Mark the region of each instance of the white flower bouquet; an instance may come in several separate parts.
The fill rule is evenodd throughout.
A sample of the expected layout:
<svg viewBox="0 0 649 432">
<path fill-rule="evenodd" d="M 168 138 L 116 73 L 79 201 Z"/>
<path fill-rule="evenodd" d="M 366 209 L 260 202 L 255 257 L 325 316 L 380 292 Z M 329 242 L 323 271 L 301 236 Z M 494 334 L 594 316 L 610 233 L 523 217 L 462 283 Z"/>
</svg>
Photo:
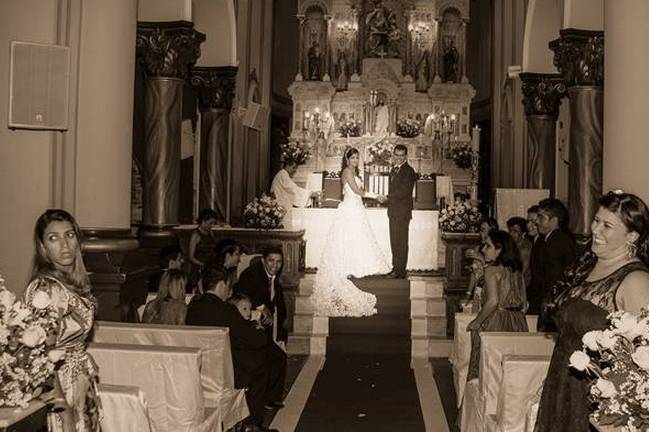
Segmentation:
<svg viewBox="0 0 649 432">
<path fill-rule="evenodd" d="M 406 118 L 400 119 L 397 123 L 397 135 L 401 137 L 410 138 L 416 137 L 420 134 L 421 128 L 421 122 L 415 119 Z"/>
<path fill-rule="evenodd" d="M 473 205 L 470 201 L 459 201 L 459 200 L 441 210 L 439 218 L 439 225 L 443 232 L 458 233 L 474 233 L 479 232 L 482 217 L 477 207 Z"/>
<path fill-rule="evenodd" d="M 367 149 L 369 157 L 369 164 L 374 165 L 389 165 L 392 154 L 393 153 L 394 145 L 386 140 L 382 140 L 377 142 L 370 145 Z"/>
<path fill-rule="evenodd" d="M 301 145 L 298 141 L 293 141 L 291 140 L 284 143 L 280 144 L 281 158 L 282 162 L 290 158 L 293 160 L 299 165 L 305 164 L 310 155 L 309 147 Z"/>
<path fill-rule="evenodd" d="M 261 229 L 274 229 L 282 227 L 282 220 L 286 213 L 286 209 L 277 203 L 275 199 L 270 196 L 264 194 L 259 198 L 255 198 L 254 200 L 247 204 L 244 210 L 244 216 L 246 227 Z"/>
<path fill-rule="evenodd" d="M 360 135 L 361 127 L 362 123 L 358 120 L 354 121 L 355 120 L 349 120 L 342 122 L 339 127 L 339 131 L 342 137 L 359 137 Z"/>
<path fill-rule="evenodd" d="M 463 169 L 467 169 L 471 168 L 473 159 L 473 151 L 471 146 L 467 144 L 460 144 L 452 147 L 451 152 L 451 157 L 455 163 L 457 167 Z"/>
<path fill-rule="evenodd" d="M 65 350 L 54 348 L 58 326 L 58 314 L 50 296 L 44 292 L 37 292 L 29 305 L 17 300 L 15 295 L 5 287 L 4 280 L 0 274 L 0 383 L 0 406 L 15 406 L 26 407 L 29 402 L 41 394 L 45 386 L 53 376 L 56 366 L 65 356 Z"/>
<path fill-rule="evenodd" d="M 623 431 L 649 431 L 649 310 L 643 310 L 639 316 L 625 312 L 616 312 L 609 315 L 611 323 L 608 329 L 588 332 L 582 338 L 584 350 L 574 352 L 570 358 L 570 366 L 580 371 L 587 371 L 595 377 L 590 387 L 590 397 L 597 405 L 593 418 L 601 425 L 608 425 L 616 427 Z"/>
</svg>

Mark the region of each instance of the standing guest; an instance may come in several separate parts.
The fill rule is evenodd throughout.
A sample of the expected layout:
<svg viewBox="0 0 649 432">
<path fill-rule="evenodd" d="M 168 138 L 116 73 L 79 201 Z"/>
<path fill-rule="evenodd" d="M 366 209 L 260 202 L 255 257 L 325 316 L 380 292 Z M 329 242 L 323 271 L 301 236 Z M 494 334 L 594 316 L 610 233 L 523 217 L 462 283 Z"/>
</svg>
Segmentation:
<svg viewBox="0 0 649 432">
<path fill-rule="evenodd" d="M 229 331 L 232 351 L 235 380 L 235 387 L 239 389 L 246 388 L 246 399 L 250 412 L 250 417 L 244 421 L 245 425 L 244 432 L 269 431 L 262 424 L 265 413 L 264 407 L 270 368 L 268 360 L 270 343 L 266 333 L 255 329 L 251 322 L 244 319 L 235 306 L 226 302 L 231 294 L 231 289 L 227 283 L 227 272 L 222 268 L 209 266 L 202 275 L 203 294 L 197 294 L 192 300 L 188 308 L 186 321 L 188 325 L 227 327 Z"/>
<path fill-rule="evenodd" d="M 569 367 L 569 359 L 574 351 L 582 349 L 582 336 L 589 331 L 605 329 L 609 323 L 607 315 L 618 310 L 636 314 L 649 303 L 649 270 L 646 265 L 648 257 L 649 213 L 646 204 L 635 195 L 615 191 L 603 196 L 599 201 L 600 206 L 591 225 L 592 239 L 590 251 L 583 255 L 566 274 L 566 280 L 558 285 L 560 290 L 554 300 L 555 307 L 551 315 L 559 331 L 541 398 L 534 432 L 586 432 L 590 430 L 589 418 L 591 408 L 588 376 Z"/>
<path fill-rule="evenodd" d="M 287 356 L 279 345 L 284 346 L 288 335 L 285 327 L 286 309 L 282 288 L 278 276 L 283 263 L 283 256 L 281 248 L 277 246 L 268 246 L 262 252 L 262 258 L 256 262 L 252 263 L 240 276 L 239 280 L 234 289 L 235 293 L 247 295 L 250 299 L 253 307 L 261 313 L 260 320 L 272 340 L 278 343 L 272 343 L 270 347 L 270 354 L 272 367 L 268 383 L 268 397 L 266 404 L 270 407 L 283 407 L 282 398 L 286 373 Z"/>
<path fill-rule="evenodd" d="M 543 294 L 543 290 L 542 286 L 543 282 L 542 272 L 543 268 L 542 261 L 542 251 L 544 244 L 544 238 L 539 234 L 537 222 L 540 209 L 538 205 L 534 205 L 528 209 L 527 216 L 527 224 L 528 238 L 532 245 L 530 252 L 530 261 L 529 266 L 530 276 L 530 280 L 527 286 L 527 296 L 529 304 L 528 313 L 538 315 L 542 313 Z"/>
<path fill-rule="evenodd" d="M 528 232 L 527 227 L 527 220 L 521 217 L 511 217 L 506 223 L 510 235 L 516 244 L 518 248 L 523 266 L 522 272 L 524 277 L 525 285 L 527 287 L 531 280 L 531 275 L 529 266 L 530 264 L 530 259 L 532 244 L 527 235 Z"/>
<path fill-rule="evenodd" d="M 526 302 L 525 289 L 522 273 L 522 265 L 516 244 L 507 232 L 493 229 L 489 233 L 482 251 L 487 266 L 484 270 L 484 303 L 477 317 L 467 325 L 467 331 L 471 331 L 471 354 L 467 380 L 478 379 L 480 351 L 479 332 L 527 332 L 528 328 L 523 309 Z"/>
<path fill-rule="evenodd" d="M 159 288 L 156 298 L 147 303 L 143 313 L 142 322 L 146 323 L 176 325 L 185 325 L 187 306 L 185 302 L 185 288 L 187 284 L 187 276 L 180 270 L 174 269 L 170 269 L 162 275 L 159 286 Z"/>
<path fill-rule="evenodd" d="M 566 208 L 557 198 L 543 199 L 539 204 L 539 209 L 537 221 L 538 230 L 544 241 L 541 260 L 542 264 L 542 283 L 541 287 L 542 309 L 537 326 L 539 331 L 554 331 L 554 325 L 544 310 L 546 304 L 551 296 L 554 285 L 562 279 L 564 271 L 575 261 L 577 252 L 575 242 L 570 232 L 565 228 L 568 223 L 568 212 Z"/>
<path fill-rule="evenodd" d="M 150 277 L 147 282 L 149 292 L 158 292 L 160 280 L 164 273 L 171 269 L 182 270 L 184 263 L 184 257 L 183 252 L 179 245 L 169 245 L 163 247 L 160 251 L 159 257 L 160 259 L 160 270 Z"/>
<path fill-rule="evenodd" d="M 192 233 L 190 237 L 188 251 L 188 258 L 190 265 L 190 275 L 189 280 L 190 288 L 195 290 L 200 279 L 200 274 L 208 257 L 213 245 L 214 240 L 212 228 L 217 222 L 217 215 L 214 210 L 208 208 L 201 211 L 197 219 L 198 227 Z"/>
<path fill-rule="evenodd" d="M 31 303 L 37 293 L 44 292 L 49 295 L 58 312 L 60 325 L 56 337 L 55 349 L 65 350 L 64 362 L 55 373 L 55 398 L 54 403 L 64 410 L 57 415 L 58 428 L 66 431 L 87 432 L 99 431 L 101 414 L 100 400 L 97 391 L 98 373 L 96 364 L 86 350 L 87 340 L 93 326 L 97 303 L 91 291 L 91 287 L 81 253 L 81 232 L 75 219 L 68 212 L 58 209 L 51 209 L 42 214 L 37 220 L 34 231 L 34 243 L 35 249 L 32 279 L 25 292 L 25 301 Z"/>
<path fill-rule="evenodd" d="M 286 158 L 283 163 L 283 168 L 274 176 L 271 186 L 271 192 L 277 201 L 286 211 L 284 218 L 284 225 L 289 227 L 291 219 L 291 209 L 294 207 L 302 208 L 308 206 L 311 197 L 318 197 L 319 191 L 312 192 L 300 187 L 294 182 L 293 177 L 297 171 L 298 164 L 293 158 Z"/>
</svg>

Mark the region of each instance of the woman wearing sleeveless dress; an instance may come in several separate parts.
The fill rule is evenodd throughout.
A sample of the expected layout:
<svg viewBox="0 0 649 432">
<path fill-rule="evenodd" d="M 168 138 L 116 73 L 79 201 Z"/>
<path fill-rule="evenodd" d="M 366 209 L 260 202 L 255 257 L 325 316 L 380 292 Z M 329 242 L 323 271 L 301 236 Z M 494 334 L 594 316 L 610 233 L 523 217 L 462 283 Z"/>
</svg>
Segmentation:
<svg viewBox="0 0 649 432">
<path fill-rule="evenodd" d="M 364 191 L 362 187 L 362 182 L 358 176 L 359 152 L 354 148 L 349 148 L 343 156 L 341 179 L 343 186 L 343 200 L 336 210 L 334 219 L 329 229 L 325 245 L 315 278 L 312 299 L 316 314 L 320 316 L 368 316 L 376 313 L 376 296 L 359 289 L 349 280 L 349 276 L 363 277 L 369 275 L 390 272 L 390 267 L 380 249 L 368 220 L 365 208 L 362 201 L 362 197 L 377 197 Z"/>
<path fill-rule="evenodd" d="M 93 326 L 96 304 L 81 255 L 81 232 L 74 218 L 64 210 L 47 210 L 36 222 L 34 237 L 35 249 L 33 277 L 25 292 L 25 300 L 30 303 L 37 293 L 43 291 L 49 295 L 59 314 L 60 327 L 56 339 L 56 348 L 65 350 L 64 360 L 56 372 L 54 403 L 64 410 L 60 413 L 55 415 L 56 431 L 62 427 L 65 432 L 95 432 L 100 430 L 101 409 L 97 388 L 98 377 L 96 364 L 86 350 L 87 340 Z"/>
<path fill-rule="evenodd" d="M 480 312 L 476 318 L 468 324 L 467 331 L 471 331 L 471 353 L 467 381 L 478 378 L 480 353 L 480 332 L 527 332 L 528 328 L 523 310 L 526 301 L 524 284 L 522 272 L 522 265 L 517 247 L 510 235 L 504 231 L 492 230 L 487 233 L 482 251 L 487 266 L 484 270 L 484 303 Z"/>
<path fill-rule="evenodd" d="M 588 376 L 569 367 L 569 358 L 574 351 L 583 348 L 582 337 L 587 332 L 606 328 L 609 323 L 606 315 L 620 309 L 634 314 L 649 304 L 649 270 L 645 264 L 647 257 L 647 243 L 649 232 L 649 213 L 644 202 L 634 195 L 617 191 L 603 196 L 599 201 L 600 207 L 591 225 L 592 237 L 591 249 L 565 274 L 565 281 L 555 286 L 555 306 L 552 316 L 559 331 L 542 394 L 534 432 L 586 432 L 590 431 L 589 416 L 593 410 L 589 400 Z"/>
<path fill-rule="evenodd" d="M 197 288 L 200 278 L 201 272 L 205 265 L 207 260 L 212 252 L 214 244 L 214 238 L 212 228 L 217 222 L 217 215 L 215 211 L 211 209 L 203 209 L 200 213 L 197 219 L 198 227 L 192 233 L 190 237 L 187 256 L 190 265 L 189 280 L 189 287 L 193 290 Z"/>
</svg>

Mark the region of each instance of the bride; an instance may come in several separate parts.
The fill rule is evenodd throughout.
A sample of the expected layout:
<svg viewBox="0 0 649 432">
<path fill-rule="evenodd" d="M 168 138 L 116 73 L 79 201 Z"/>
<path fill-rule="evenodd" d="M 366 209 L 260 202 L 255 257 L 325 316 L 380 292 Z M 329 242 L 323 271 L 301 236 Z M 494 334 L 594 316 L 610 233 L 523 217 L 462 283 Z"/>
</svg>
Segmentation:
<svg viewBox="0 0 649 432">
<path fill-rule="evenodd" d="M 390 266 L 380 250 L 369 223 L 361 197 L 369 197 L 383 200 L 384 197 L 364 192 L 359 174 L 359 151 L 353 147 L 345 151 L 342 163 L 341 181 L 343 185 L 343 200 L 336 210 L 334 219 L 329 229 L 325 246 L 315 278 L 312 299 L 316 315 L 323 316 L 368 316 L 376 313 L 376 296 L 359 289 L 349 280 L 348 276 L 362 277 L 374 274 L 390 272 Z"/>
</svg>

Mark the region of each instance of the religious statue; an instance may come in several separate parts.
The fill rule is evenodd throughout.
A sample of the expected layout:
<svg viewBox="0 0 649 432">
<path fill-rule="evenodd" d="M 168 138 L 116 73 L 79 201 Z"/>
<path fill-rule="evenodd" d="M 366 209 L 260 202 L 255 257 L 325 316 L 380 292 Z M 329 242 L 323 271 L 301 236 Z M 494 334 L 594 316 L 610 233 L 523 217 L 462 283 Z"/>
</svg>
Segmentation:
<svg viewBox="0 0 649 432">
<path fill-rule="evenodd" d="M 416 91 L 420 92 L 424 92 L 428 90 L 429 68 L 429 61 L 428 59 L 429 55 L 427 50 L 424 51 L 420 60 L 417 65 L 416 70 L 416 80 L 415 85 Z"/>
<path fill-rule="evenodd" d="M 336 90 L 343 91 L 347 89 L 348 78 L 348 65 L 346 55 L 344 50 L 340 50 L 338 53 L 337 69 L 336 82 Z"/>
<path fill-rule="evenodd" d="M 366 15 L 365 20 L 367 35 L 367 55 L 371 57 L 387 56 L 392 57 L 399 57 L 398 43 L 401 37 L 398 27 L 395 13 L 389 9 L 384 5 L 382 0 L 376 0 L 374 3 L 374 9 Z"/>
<path fill-rule="evenodd" d="M 445 38 L 443 60 L 444 81 L 447 82 L 453 82 L 453 83 L 458 81 L 458 65 L 459 55 L 458 51 L 455 46 L 452 38 L 449 37 Z"/>
<path fill-rule="evenodd" d="M 375 136 L 380 137 L 387 136 L 389 128 L 389 108 L 381 100 L 375 109 L 376 116 L 375 131 Z"/>
<path fill-rule="evenodd" d="M 319 43 L 317 41 L 313 41 L 312 45 L 308 51 L 308 80 L 322 80 L 322 59 L 320 47 Z"/>
</svg>

